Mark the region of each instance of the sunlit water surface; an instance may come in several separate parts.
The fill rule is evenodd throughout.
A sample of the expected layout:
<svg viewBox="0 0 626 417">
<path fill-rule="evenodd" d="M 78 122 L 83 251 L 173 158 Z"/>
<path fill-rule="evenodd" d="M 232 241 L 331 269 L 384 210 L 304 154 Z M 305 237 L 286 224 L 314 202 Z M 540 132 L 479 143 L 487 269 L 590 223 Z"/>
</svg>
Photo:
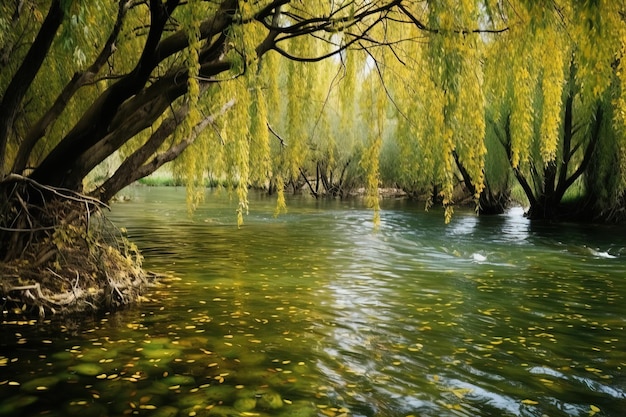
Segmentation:
<svg viewBox="0 0 626 417">
<path fill-rule="evenodd" d="M 291 198 L 288 213 L 275 218 L 273 198 L 253 194 L 244 227 L 236 229 L 235 203 L 226 192 L 208 192 L 207 201 L 189 218 L 183 189 L 135 187 L 126 191 L 132 200 L 114 205 L 110 218 L 143 250 L 146 268 L 169 277 L 165 285 L 150 291 L 141 306 L 101 317 L 89 317 L 70 323 L 3 322 L 0 335 L 0 416 L 115 416 L 132 415 L 162 417 L 203 416 L 622 416 L 626 415 L 626 229 L 617 227 L 537 224 L 528 222 L 517 208 L 502 216 L 478 218 L 469 212 L 457 212 L 450 225 L 445 225 L 440 211 L 425 213 L 421 205 L 397 200 L 384 200 L 380 229 L 374 230 L 371 213 L 358 202 L 318 201 L 302 197 Z"/>
</svg>

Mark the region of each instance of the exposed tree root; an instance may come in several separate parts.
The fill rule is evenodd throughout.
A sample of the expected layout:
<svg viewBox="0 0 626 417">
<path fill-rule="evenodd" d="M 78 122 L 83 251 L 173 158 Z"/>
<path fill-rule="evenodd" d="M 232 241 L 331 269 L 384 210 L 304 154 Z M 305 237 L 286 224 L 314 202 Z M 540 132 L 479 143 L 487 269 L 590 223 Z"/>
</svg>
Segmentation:
<svg viewBox="0 0 626 417">
<path fill-rule="evenodd" d="M 141 267 L 142 259 L 136 247 L 127 241 L 121 232 L 106 219 L 102 211 L 105 205 L 94 199 L 72 191 L 45 186 L 23 177 L 12 176 L 0 184 L 0 293 L 2 314 L 36 314 L 43 316 L 50 314 L 110 310 L 135 302 L 151 280 Z"/>
</svg>

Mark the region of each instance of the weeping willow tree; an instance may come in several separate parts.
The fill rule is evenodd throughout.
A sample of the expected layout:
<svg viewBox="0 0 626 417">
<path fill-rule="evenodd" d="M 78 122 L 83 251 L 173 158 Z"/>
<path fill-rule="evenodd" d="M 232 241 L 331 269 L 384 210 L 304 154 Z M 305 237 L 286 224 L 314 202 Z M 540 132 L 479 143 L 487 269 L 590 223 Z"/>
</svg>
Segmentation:
<svg viewBox="0 0 626 417">
<path fill-rule="evenodd" d="M 378 211 L 378 190 L 387 149 L 396 149 L 396 183 L 427 190 L 446 207 L 446 220 L 452 215 L 455 190 L 461 180 L 477 202 L 488 188 L 511 186 L 508 181 L 496 182 L 502 162 L 528 194 L 532 213 L 552 213 L 546 208 L 574 184 L 614 214 L 623 204 L 626 123 L 623 60 L 626 40 L 623 5 L 619 2 L 552 3 L 543 8 L 530 1 L 501 2 L 494 0 L 434 1 L 383 0 L 301 1 L 279 0 L 122 0 L 118 1 L 27 0 L 0 5 L 0 252 L 3 297 L 46 310 L 96 308 L 132 303 L 146 281 L 137 251 L 107 224 L 101 213 L 113 196 L 126 186 L 172 161 L 172 172 L 186 180 L 190 210 L 202 201 L 202 186 L 209 176 L 229 181 L 238 196 L 237 218 L 240 225 L 248 208 L 248 185 L 262 185 L 278 191 L 277 212 L 284 211 L 284 186 L 315 182 L 331 193 L 346 166 L 359 173 L 371 207 Z M 87 180 L 90 172 L 113 156 L 119 159 L 101 179 Z"/>
<path fill-rule="evenodd" d="M 459 188 L 474 196 L 480 212 L 501 212 L 506 205 L 512 187 L 518 184 L 529 202 L 528 215 L 533 218 L 619 219 L 624 207 L 624 100 L 623 75 L 626 22 L 623 2 L 552 2 L 548 5 L 524 1 L 509 2 L 489 1 L 435 1 L 398 6 L 415 25 L 403 28 L 403 41 L 387 29 L 387 47 L 368 51 L 375 59 L 382 83 L 395 109 L 395 123 L 388 123 L 394 130 L 396 161 L 393 174 L 402 187 L 431 195 L 444 203 L 448 220 Z"/>
<path fill-rule="evenodd" d="M 626 26 L 623 2 L 557 2 L 546 8 L 531 2 L 516 4 L 495 4 L 489 13 L 490 18 L 508 26 L 510 30 L 488 43 L 486 55 L 487 89 L 493 134 L 506 153 L 513 173 L 529 201 L 528 215 L 533 218 L 575 218 L 579 219 L 616 218 L 623 209 L 624 172 L 624 102 L 623 73 Z"/>
</svg>

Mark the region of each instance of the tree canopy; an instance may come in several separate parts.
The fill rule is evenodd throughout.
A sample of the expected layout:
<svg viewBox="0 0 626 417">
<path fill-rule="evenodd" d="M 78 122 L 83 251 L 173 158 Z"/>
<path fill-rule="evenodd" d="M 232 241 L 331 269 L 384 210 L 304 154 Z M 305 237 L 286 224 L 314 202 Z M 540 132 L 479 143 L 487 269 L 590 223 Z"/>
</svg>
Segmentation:
<svg viewBox="0 0 626 417">
<path fill-rule="evenodd" d="M 626 43 L 625 5 L 620 1 L 551 2 L 479 0 L 455 1 L 358 0 L 301 2 L 284 0 L 160 1 L 77 2 L 69 0 L 23 1 L 1 5 L 0 66 L 0 174 L 19 174 L 51 186 L 86 191 L 106 202 L 125 186 L 178 158 L 174 170 L 192 185 L 201 184 L 207 175 L 227 177 L 239 184 L 240 213 L 245 211 L 248 184 L 281 186 L 316 172 L 328 190 L 359 174 L 375 207 L 381 177 L 411 190 L 436 190 L 445 206 L 451 208 L 459 171 L 477 200 L 485 188 L 507 189 L 512 184 L 505 180 L 511 171 L 537 209 L 542 199 L 561 198 L 574 182 L 587 190 L 601 188 L 598 193 L 604 209 L 619 203 L 624 187 L 625 130 L 623 53 Z M 113 154 L 121 155 L 122 164 L 98 182 L 86 184 L 83 179 L 96 167 Z"/>
</svg>

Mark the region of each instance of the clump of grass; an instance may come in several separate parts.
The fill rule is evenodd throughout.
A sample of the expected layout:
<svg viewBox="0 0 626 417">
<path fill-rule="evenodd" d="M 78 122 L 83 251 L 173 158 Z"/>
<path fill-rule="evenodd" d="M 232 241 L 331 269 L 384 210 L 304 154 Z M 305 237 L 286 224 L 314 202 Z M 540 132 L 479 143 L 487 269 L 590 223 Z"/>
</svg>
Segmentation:
<svg viewBox="0 0 626 417">
<path fill-rule="evenodd" d="M 158 186 L 166 187 L 169 186 L 184 186 L 185 184 L 183 179 L 177 176 L 169 174 L 153 174 L 136 181 L 141 185 L 157 187 Z M 225 187 L 225 188 L 236 187 L 237 183 L 226 179 L 206 178 L 204 181 L 204 186 L 208 188 Z"/>
<path fill-rule="evenodd" d="M 153 175 L 151 176 L 145 177 L 137 181 L 140 184 L 147 186 L 180 186 L 184 185 L 182 180 L 176 178 L 172 176 L 165 176 L 159 175 L 157 176 Z"/>
</svg>

